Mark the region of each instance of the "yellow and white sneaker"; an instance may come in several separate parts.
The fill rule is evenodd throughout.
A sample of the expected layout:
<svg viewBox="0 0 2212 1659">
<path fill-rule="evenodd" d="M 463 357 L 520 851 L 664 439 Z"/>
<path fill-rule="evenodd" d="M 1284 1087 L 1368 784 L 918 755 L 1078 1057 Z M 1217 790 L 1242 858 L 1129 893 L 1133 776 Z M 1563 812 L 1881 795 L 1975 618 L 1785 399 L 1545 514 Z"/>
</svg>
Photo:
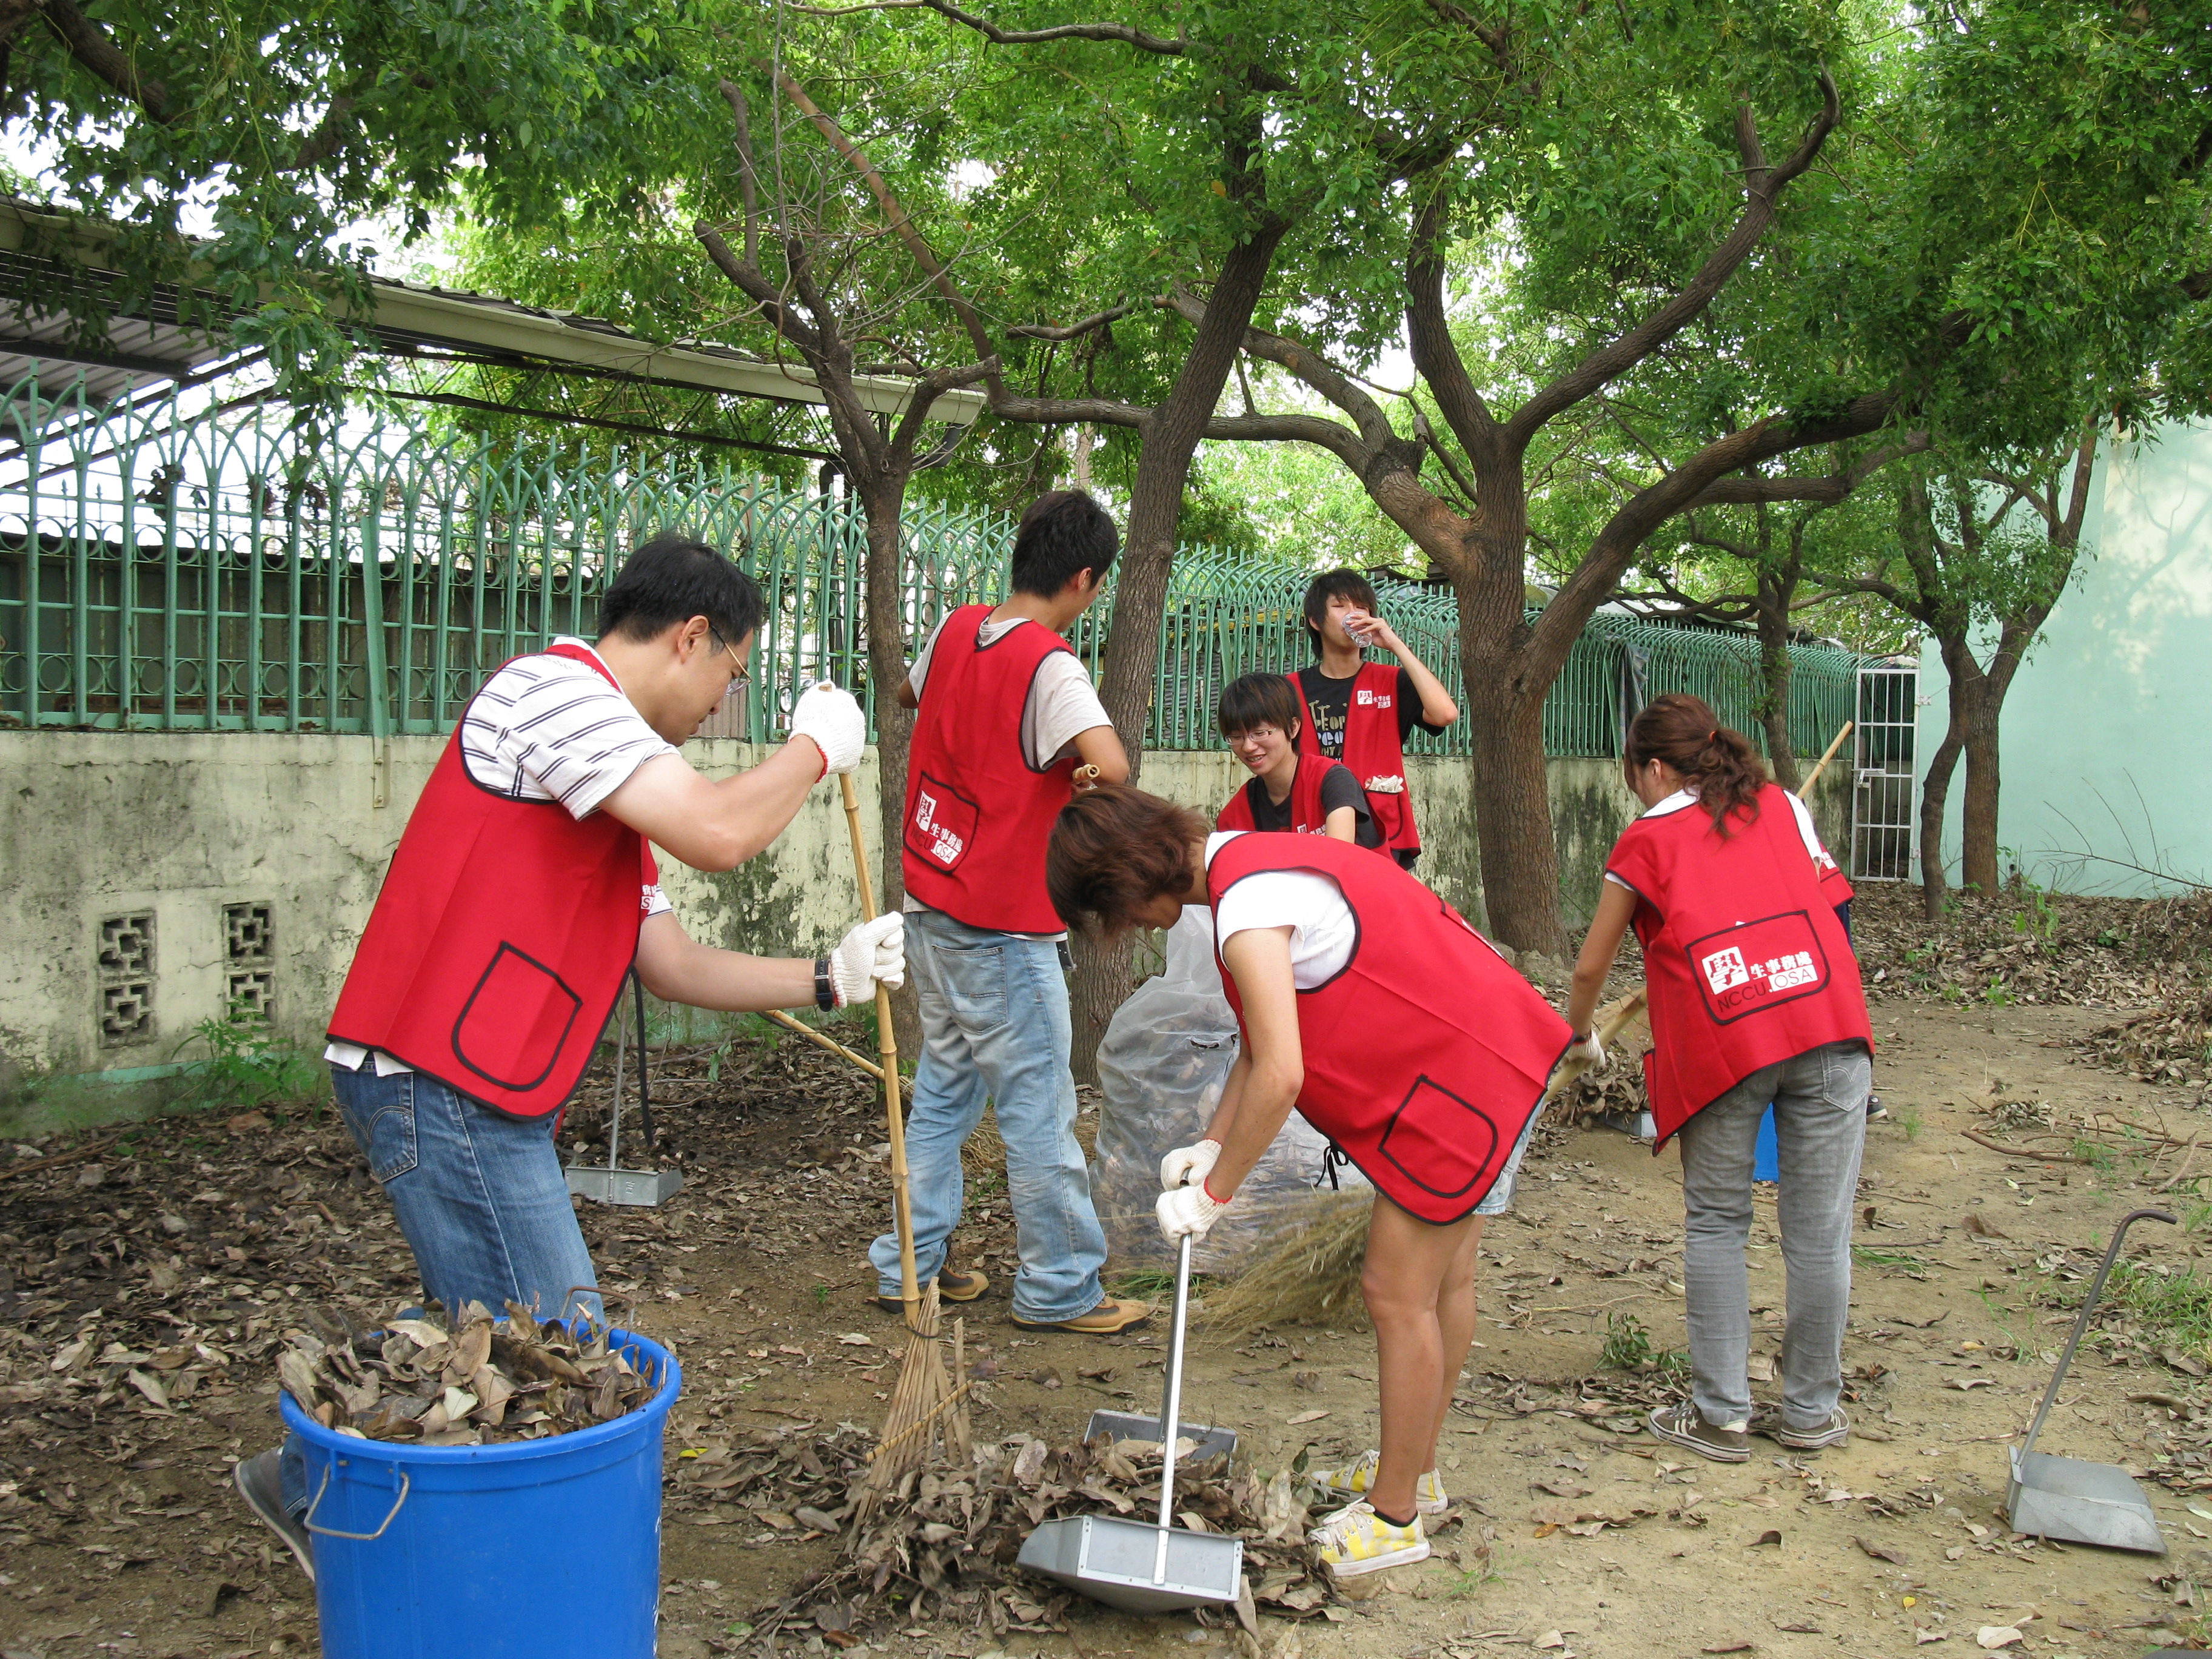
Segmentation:
<svg viewBox="0 0 2212 1659">
<path fill-rule="evenodd" d="M 1346 1501 L 1364 1499 L 1371 1489 L 1379 1464 L 1379 1452 L 1370 1449 L 1353 1464 L 1334 1468 L 1310 1471 L 1309 1477 L 1324 1496 Z M 1450 1503 L 1441 1485 L 1439 1474 L 1433 1469 L 1421 1475 L 1416 1484 L 1417 1510 L 1419 1515 L 1441 1515 L 1448 1510 Z"/>
<path fill-rule="evenodd" d="M 1418 1513 L 1407 1526 L 1395 1525 L 1379 1516 L 1367 1501 L 1358 1500 L 1328 1516 L 1307 1534 L 1309 1543 L 1316 1547 L 1318 1560 L 1335 1578 L 1345 1578 L 1417 1562 L 1429 1558 L 1431 1551 Z"/>
</svg>

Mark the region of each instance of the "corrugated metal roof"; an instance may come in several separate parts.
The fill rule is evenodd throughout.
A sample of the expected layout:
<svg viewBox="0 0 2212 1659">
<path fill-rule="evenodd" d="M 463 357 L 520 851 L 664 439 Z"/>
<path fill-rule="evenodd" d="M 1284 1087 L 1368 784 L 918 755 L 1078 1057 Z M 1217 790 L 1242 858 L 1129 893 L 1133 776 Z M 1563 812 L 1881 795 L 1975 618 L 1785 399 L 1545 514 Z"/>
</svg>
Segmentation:
<svg viewBox="0 0 2212 1659">
<path fill-rule="evenodd" d="M 476 293 L 378 278 L 372 281 L 375 312 L 368 327 L 385 355 L 471 362 L 645 383 L 729 395 L 819 405 L 825 400 L 810 372 L 799 363 L 773 363 L 713 343 L 690 341 L 661 344 L 604 319 Z M 177 290 L 158 290 L 143 315 L 111 316 L 101 338 L 87 342 L 73 318 L 28 303 L 46 278 L 45 269 L 29 252 L 38 220 L 61 223 L 33 204 L 0 197 L 0 387 L 37 372 L 45 380 L 64 366 L 85 373 L 88 400 L 105 401 L 138 388 L 205 374 L 232 354 L 179 319 Z M 859 376 L 856 389 L 872 412 L 895 416 L 906 410 L 913 383 L 896 377 Z M 987 406 L 982 392 L 963 389 L 941 395 L 932 408 L 934 417 L 957 425 L 971 424 Z"/>
</svg>

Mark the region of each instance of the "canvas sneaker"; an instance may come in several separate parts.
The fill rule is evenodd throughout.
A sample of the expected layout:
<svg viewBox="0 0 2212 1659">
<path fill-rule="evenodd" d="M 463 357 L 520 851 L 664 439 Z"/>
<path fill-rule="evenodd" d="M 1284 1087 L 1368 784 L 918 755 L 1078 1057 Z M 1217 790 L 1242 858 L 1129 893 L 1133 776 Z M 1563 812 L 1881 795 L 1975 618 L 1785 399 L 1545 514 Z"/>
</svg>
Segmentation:
<svg viewBox="0 0 2212 1659">
<path fill-rule="evenodd" d="M 1747 1425 L 1716 1426 L 1705 1421 L 1692 1402 L 1685 1401 L 1653 1410 L 1646 1421 L 1654 1436 L 1717 1462 L 1741 1463 L 1749 1461 Z"/>
<path fill-rule="evenodd" d="M 301 1519 L 291 1515 L 283 1504 L 279 1449 L 272 1448 L 234 1466 L 234 1480 L 238 1490 L 257 1516 L 278 1535 L 312 1583 L 315 1577 L 312 1539 Z"/>
<path fill-rule="evenodd" d="M 1379 1466 L 1379 1452 L 1370 1449 L 1357 1462 L 1343 1467 L 1312 1471 L 1308 1477 L 1325 1497 L 1345 1501 L 1364 1499 L 1371 1488 Z M 1427 1516 L 1441 1515 L 1449 1509 L 1449 1501 L 1442 1486 L 1438 1473 L 1433 1469 L 1420 1476 L 1416 1486 L 1417 1512 Z"/>
<path fill-rule="evenodd" d="M 1360 1499 L 1325 1516 L 1306 1536 L 1322 1565 L 1340 1579 L 1418 1562 L 1428 1558 L 1431 1551 L 1418 1513 L 1406 1526 L 1395 1525 L 1378 1515 L 1369 1503 Z"/>
<path fill-rule="evenodd" d="M 1765 1435 L 1786 1448 L 1799 1450 L 1816 1450 L 1848 1445 L 1851 1424 L 1844 1412 L 1839 1407 L 1833 1409 L 1826 1422 L 1804 1430 L 1790 1426 L 1778 1410 L 1769 1408 L 1755 1413 L 1751 1431 Z"/>
</svg>

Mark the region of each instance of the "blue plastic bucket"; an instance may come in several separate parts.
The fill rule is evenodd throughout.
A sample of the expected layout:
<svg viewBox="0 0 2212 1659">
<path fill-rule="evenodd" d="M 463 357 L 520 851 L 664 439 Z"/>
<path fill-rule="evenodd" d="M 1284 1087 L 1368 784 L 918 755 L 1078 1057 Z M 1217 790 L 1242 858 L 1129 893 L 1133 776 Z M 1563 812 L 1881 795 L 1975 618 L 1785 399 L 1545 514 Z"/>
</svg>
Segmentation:
<svg viewBox="0 0 2212 1659">
<path fill-rule="evenodd" d="M 1761 1120 L 1755 1143 L 1753 1180 L 1761 1182 L 1778 1182 L 1780 1170 L 1778 1134 L 1773 1104 L 1770 1102 Z"/>
<path fill-rule="evenodd" d="M 659 1379 L 659 1391 L 644 1408 L 606 1424 L 546 1438 L 478 1446 L 427 1447 L 340 1436 L 311 1419 L 287 1393 L 281 1397 L 282 1416 L 305 1450 L 322 1650 L 326 1659 L 416 1659 L 441 1654 L 486 1659 L 653 1659 L 659 1598 L 663 1431 L 680 1387 L 681 1370 L 672 1353 L 645 1337 L 615 1330 L 611 1339 L 641 1371 Z"/>
</svg>

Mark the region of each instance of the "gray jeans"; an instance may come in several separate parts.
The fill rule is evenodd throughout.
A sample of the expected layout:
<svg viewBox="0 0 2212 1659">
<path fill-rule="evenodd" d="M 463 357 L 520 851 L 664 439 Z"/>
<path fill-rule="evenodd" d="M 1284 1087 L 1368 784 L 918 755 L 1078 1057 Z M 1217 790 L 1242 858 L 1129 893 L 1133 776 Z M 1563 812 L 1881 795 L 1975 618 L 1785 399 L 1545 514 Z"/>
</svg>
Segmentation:
<svg viewBox="0 0 2212 1659">
<path fill-rule="evenodd" d="M 1841 1390 L 1840 1349 L 1849 1308 L 1852 1211 L 1863 1146 L 1865 1113 L 1871 1086 L 1871 1059 L 1863 1043 L 1853 1039 L 1819 1047 L 1753 1073 L 1693 1115 L 1680 1132 L 1686 1216 L 1685 1291 L 1694 1403 L 1706 1421 L 1717 1426 L 1741 1425 L 1752 1414 L 1747 1367 L 1750 1331 L 1746 1250 L 1753 1213 L 1753 1159 L 1759 1124 L 1770 1100 L 1774 1105 L 1779 1159 L 1779 1231 L 1787 1279 L 1787 1313 L 1782 1363 L 1783 1418 L 1792 1427 L 1812 1430 L 1828 1422 Z"/>
</svg>

